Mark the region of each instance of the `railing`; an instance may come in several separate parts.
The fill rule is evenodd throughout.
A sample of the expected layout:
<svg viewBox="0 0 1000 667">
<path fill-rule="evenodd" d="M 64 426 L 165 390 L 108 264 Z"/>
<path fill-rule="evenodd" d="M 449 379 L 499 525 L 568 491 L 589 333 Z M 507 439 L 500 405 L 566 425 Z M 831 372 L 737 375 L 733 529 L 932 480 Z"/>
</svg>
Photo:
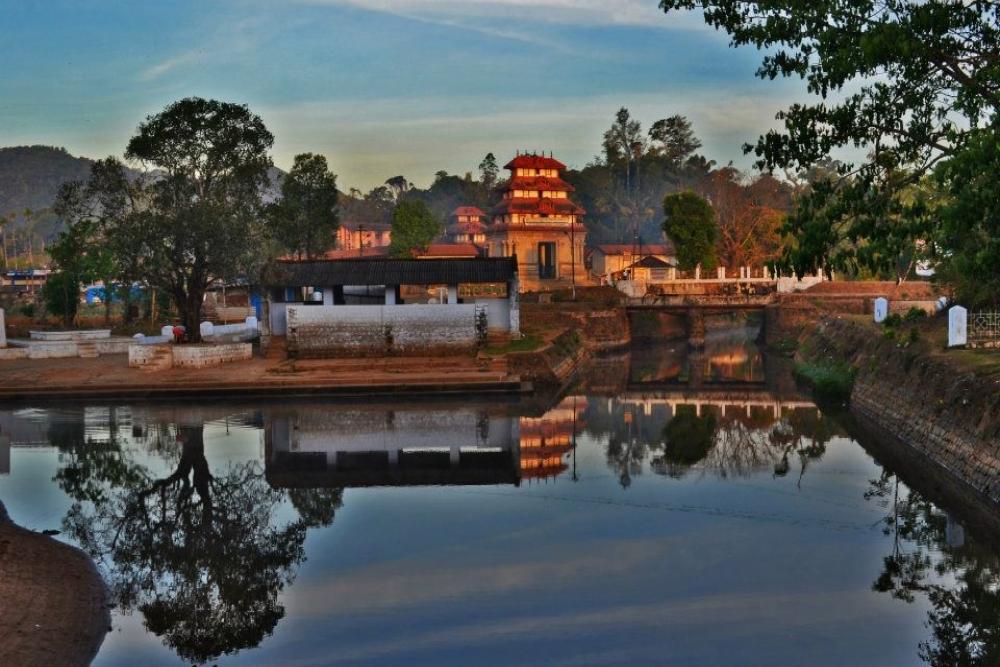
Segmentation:
<svg viewBox="0 0 1000 667">
<path fill-rule="evenodd" d="M 1000 347 L 1000 311 L 982 311 L 968 314 L 968 342 L 969 346 L 988 347 Z"/>
</svg>

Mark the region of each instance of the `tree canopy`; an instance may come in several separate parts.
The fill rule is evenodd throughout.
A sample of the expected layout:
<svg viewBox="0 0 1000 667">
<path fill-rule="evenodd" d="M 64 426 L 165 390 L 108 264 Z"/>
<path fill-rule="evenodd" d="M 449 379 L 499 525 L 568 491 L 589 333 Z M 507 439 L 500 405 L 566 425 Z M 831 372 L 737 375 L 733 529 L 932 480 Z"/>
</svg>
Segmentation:
<svg viewBox="0 0 1000 667">
<path fill-rule="evenodd" d="M 718 233 L 715 213 L 709 203 L 703 198 L 692 192 L 684 192 L 665 196 L 663 204 L 665 219 L 663 223 L 664 232 L 674 243 L 677 255 L 678 267 L 684 270 L 690 270 L 700 265 L 703 270 L 714 269 L 717 263 L 716 244 Z"/>
<path fill-rule="evenodd" d="M 269 210 L 275 236 L 286 251 L 305 258 L 320 255 L 333 246 L 335 232 L 339 226 L 338 205 L 338 193 L 335 174 L 330 173 L 325 156 L 309 153 L 296 155 L 292 169 L 281 181 L 281 198 L 271 206 Z"/>
<path fill-rule="evenodd" d="M 838 165 L 835 173 L 804 192 L 797 211 L 789 217 L 786 229 L 797 241 L 786 250 L 781 264 L 800 273 L 821 269 L 893 271 L 902 258 L 919 250 L 927 257 L 958 257 L 968 255 L 970 247 L 936 224 L 936 217 L 927 213 L 936 198 L 912 189 L 938 169 L 946 182 L 956 169 L 986 172 L 990 159 L 982 150 L 984 136 L 995 136 L 1000 93 L 1000 6 L 988 0 L 957 2 L 913 0 L 836 0 L 822 3 L 677 0 L 662 0 L 663 10 L 701 9 L 708 24 L 729 34 L 734 46 L 753 45 L 765 52 L 758 74 L 761 78 L 792 77 L 803 79 L 815 101 L 795 104 L 778 114 L 785 130 L 768 132 L 745 150 L 755 153 L 760 168 L 806 171 L 841 149 L 863 150 L 864 158 Z M 944 193 L 954 200 L 972 195 L 971 190 L 951 187 Z M 996 280 L 1000 265 L 993 262 L 993 272 L 976 279 Z M 950 263 L 954 266 L 981 264 L 976 257 Z M 952 168 L 947 162 L 961 160 Z"/>
<path fill-rule="evenodd" d="M 426 248 L 441 232 L 442 226 L 441 222 L 422 201 L 403 201 L 398 204 L 392 214 L 392 236 L 390 252 L 394 257 L 404 257 L 412 255 L 413 251 Z"/>
</svg>

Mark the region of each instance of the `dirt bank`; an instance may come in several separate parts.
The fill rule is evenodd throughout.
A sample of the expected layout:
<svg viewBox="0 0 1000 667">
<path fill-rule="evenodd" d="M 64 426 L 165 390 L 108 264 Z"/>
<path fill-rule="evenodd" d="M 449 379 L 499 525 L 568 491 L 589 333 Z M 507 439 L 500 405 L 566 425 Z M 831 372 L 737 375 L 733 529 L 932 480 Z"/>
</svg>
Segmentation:
<svg viewBox="0 0 1000 667">
<path fill-rule="evenodd" d="M 105 585 L 90 559 L 81 551 L 47 536 L 21 528 L 9 520 L 0 502 L 0 665 L 23 667 L 87 666 L 96 655 L 109 628 L 110 616 Z"/>
</svg>

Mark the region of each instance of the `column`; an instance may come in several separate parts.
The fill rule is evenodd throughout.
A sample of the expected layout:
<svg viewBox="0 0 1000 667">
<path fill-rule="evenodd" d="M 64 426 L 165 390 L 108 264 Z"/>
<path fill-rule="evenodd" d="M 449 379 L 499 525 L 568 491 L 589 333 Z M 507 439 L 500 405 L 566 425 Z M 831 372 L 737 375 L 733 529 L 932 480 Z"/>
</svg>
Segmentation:
<svg viewBox="0 0 1000 667">
<path fill-rule="evenodd" d="M 397 305 L 397 286 L 393 285 L 385 285 L 385 305 Z"/>
<path fill-rule="evenodd" d="M 5 348 L 7 345 L 5 327 L 5 315 L 4 310 L 0 307 L 0 349 Z"/>
<path fill-rule="evenodd" d="M 458 284 L 453 284 L 447 286 L 447 304 L 458 304 Z"/>
</svg>

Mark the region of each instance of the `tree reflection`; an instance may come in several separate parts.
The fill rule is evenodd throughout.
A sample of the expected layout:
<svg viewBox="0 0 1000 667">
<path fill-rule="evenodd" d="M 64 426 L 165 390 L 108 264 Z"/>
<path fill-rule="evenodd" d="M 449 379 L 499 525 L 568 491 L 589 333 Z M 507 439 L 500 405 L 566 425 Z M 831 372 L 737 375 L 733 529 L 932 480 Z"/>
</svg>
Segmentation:
<svg viewBox="0 0 1000 667">
<path fill-rule="evenodd" d="M 200 663 L 258 645 L 274 628 L 285 612 L 278 598 L 304 558 L 306 528 L 330 525 L 341 502 L 341 490 L 300 489 L 291 493 L 271 488 L 265 480 L 263 466 L 255 461 L 232 465 L 213 473 L 205 456 L 203 426 L 181 425 L 171 429 L 158 429 L 155 447 L 176 456 L 173 472 L 160 478 L 134 460 L 135 452 L 116 434 L 102 442 L 65 439 L 58 444 L 66 459 L 57 476 L 60 486 L 76 500 L 64 520 L 64 528 L 94 558 L 104 564 L 115 601 L 123 612 L 140 611 L 147 629 L 161 637 L 184 661 Z M 278 522 L 279 509 L 287 499 L 297 509 L 298 519 Z M 162 443 L 166 432 L 175 447 Z"/>
<path fill-rule="evenodd" d="M 892 552 L 883 559 L 883 568 L 873 584 L 873 590 L 890 594 L 895 598 L 912 604 L 919 595 L 925 595 L 931 606 L 928 616 L 929 640 L 920 644 L 919 653 L 924 661 L 936 667 L 976 667 L 1000 664 L 1000 559 L 995 552 L 972 541 L 949 544 L 949 516 L 915 490 L 905 489 L 893 473 L 884 469 L 879 479 L 872 480 L 865 496 L 887 510 L 882 522 L 884 532 L 893 538 Z"/>
</svg>

